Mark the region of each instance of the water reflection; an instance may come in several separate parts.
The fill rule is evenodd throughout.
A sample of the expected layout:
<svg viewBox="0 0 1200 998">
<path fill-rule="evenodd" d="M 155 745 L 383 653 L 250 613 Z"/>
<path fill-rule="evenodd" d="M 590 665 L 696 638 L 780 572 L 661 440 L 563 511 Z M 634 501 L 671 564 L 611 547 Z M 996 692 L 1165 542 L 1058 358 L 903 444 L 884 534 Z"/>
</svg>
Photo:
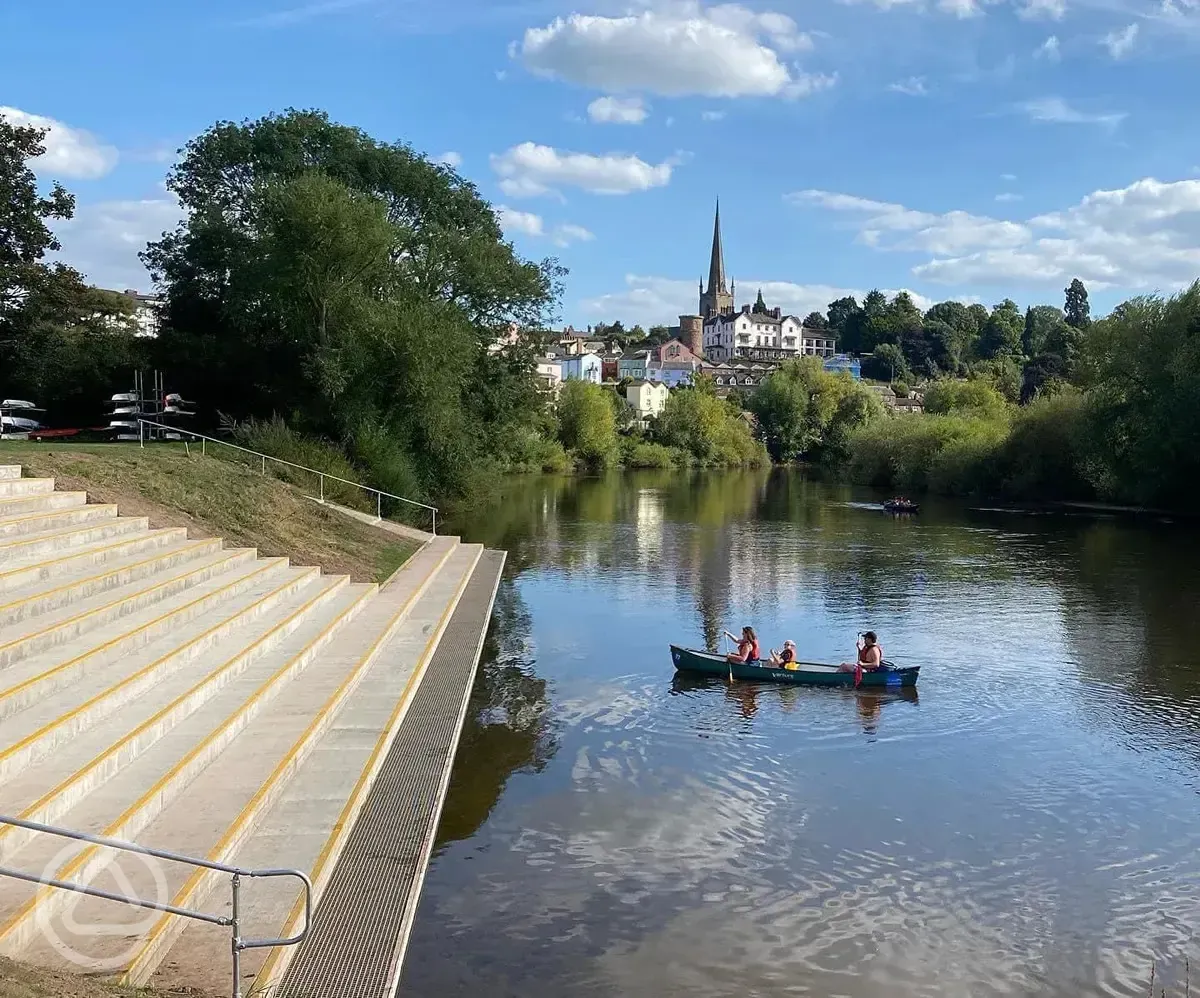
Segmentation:
<svg viewBox="0 0 1200 998">
<path fill-rule="evenodd" d="M 1169 992 L 1181 975 L 1200 916 L 1200 670 L 1190 652 L 1200 590 L 1200 541 L 1194 528 L 1074 516 L 1030 516 L 930 502 L 918 518 L 894 521 L 868 506 L 873 496 L 784 472 L 724 475 L 667 473 L 509 482 L 504 499 L 458 529 L 510 552 L 509 572 L 439 841 L 412 941 L 402 990 L 413 995 L 718 997 L 723 995 L 1082 996 L 1145 994 L 1151 959 Z M 715 646 L 721 630 L 752 622 L 768 647 L 793 637 L 804 659 L 846 659 L 858 630 L 877 630 L 890 658 L 922 664 L 921 692 L 824 690 L 673 675 L 668 642 Z"/>
</svg>

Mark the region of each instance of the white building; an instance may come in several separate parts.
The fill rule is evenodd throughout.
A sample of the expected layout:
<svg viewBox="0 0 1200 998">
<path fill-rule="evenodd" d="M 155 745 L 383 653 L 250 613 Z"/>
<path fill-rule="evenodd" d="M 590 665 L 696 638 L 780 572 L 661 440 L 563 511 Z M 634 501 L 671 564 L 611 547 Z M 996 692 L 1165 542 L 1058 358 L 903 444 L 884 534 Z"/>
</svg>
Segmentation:
<svg viewBox="0 0 1200 998">
<path fill-rule="evenodd" d="M 633 382 L 626 387 L 626 399 L 635 412 L 635 418 L 638 423 L 643 423 L 650 418 L 658 416 L 664 409 L 670 393 L 666 383 L 643 380 Z"/>
<path fill-rule="evenodd" d="M 762 310 L 745 305 L 741 311 L 714 315 L 703 321 L 703 341 L 705 358 L 714 363 L 738 358 L 761 360 L 783 360 L 799 356 L 832 357 L 836 351 L 836 339 L 824 331 L 807 329 L 799 317 L 782 314 L 780 309 Z"/>
<path fill-rule="evenodd" d="M 133 301 L 134 307 L 134 318 L 138 328 L 137 336 L 152 337 L 157 336 L 160 326 L 163 301 L 159 296 L 143 294 L 133 289 L 125 289 L 122 293 Z"/>
<path fill-rule="evenodd" d="M 557 395 L 562 383 L 562 373 L 561 360 L 553 357 L 546 357 L 536 360 L 536 375 L 539 388 L 544 391 Z"/>
</svg>

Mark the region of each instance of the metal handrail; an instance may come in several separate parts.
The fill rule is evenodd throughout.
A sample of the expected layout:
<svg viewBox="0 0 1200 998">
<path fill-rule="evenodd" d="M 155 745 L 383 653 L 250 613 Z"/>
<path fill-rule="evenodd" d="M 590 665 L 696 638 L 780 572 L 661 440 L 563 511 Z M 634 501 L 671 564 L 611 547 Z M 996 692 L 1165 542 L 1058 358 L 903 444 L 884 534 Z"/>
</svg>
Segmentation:
<svg viewBox="0 0 1200 998">
<path fill-rule="evenodd" d="M 308 497 L 325 505 L 324 488 L 325 479 L 352 486 L 376 495 L 377 501 L 377 520 L 382 521 L 382 498 L 386 497 L 430 511 L 432 515 L 431 533 L 436 535 L 436 519 L 439 511 L 437 507 L 376 489 L 311 468 L 303 466 L 237 445 L 221 439 L 211 437 L 183 428 L 160 423 L 139 417 L 139 446 L 145 448 L 145 436 L 144 427 L 148 426 L 186 435 L 202 442 L 202 454 L 206 454 L 206 443 L 210 442 L 235 449 L 259 458 L 262 462 L 262 473 L 266 475 L 266 462 L 271 461 L 319 476 L 321 493 L 316 497 Z"/>
<path fill-rule="evenodd" d="M 250 870 L 187 856 L 126 841 L 97 836 L 60 827 L 0 815 L 0 823 L 80 841 L 99 846 L 190 865 L 232 875 L 232 907 L 230 916 L 221 916 L 107 891 L 83 885 L 40 876 L 0 866 L 0 875 L 98 898 L 194 919 L 214 925 L 231 928 L 231 942 L 233 983 L 232 998 L 242 998 L 241 981 L 241 954 L 242 950 L 297 945 L 305 939 L 311 927 L 312 911 L 312 882 L 302 871 L 291 869 Z M 290 938 L 268 939 L 242 939 L 240 935 L 240 879 L 295 877 L 303 883 L 305 903 L 305 921 L 302 931 Z"/>
</svg>

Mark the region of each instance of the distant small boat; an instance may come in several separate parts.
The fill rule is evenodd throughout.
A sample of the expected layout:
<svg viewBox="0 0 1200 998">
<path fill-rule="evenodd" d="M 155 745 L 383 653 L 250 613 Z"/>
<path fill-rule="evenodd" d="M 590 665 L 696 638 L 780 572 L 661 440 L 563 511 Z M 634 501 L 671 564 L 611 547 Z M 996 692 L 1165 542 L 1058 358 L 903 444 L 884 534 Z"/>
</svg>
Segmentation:
<svg viewBox="0 0 1200 998">
<path fill-rule="evenodd" d="M 883 503 L 883 509 L 890 513 L 900 514 L 904 513 L 911 514 L 919 513 L 920 505 L 907 499 L 892 499 Z"/>
<path fill-rule="evenodd" d="M 855 673 L 841 671 L 837 665 L 800 662 L 797 669 L 791 670 L 763 665 L 732 664 L 722 655 L 670 645 L 672 660 L 677 670 L 727 676 L 731 673 L 735 679 L 829 687 L 855 687 Z M 898 668 L 887 662 L 882 669 L 863 673 L 858 688 L 891 688 L 916 686 L 920 666 Z"/>
</svg>

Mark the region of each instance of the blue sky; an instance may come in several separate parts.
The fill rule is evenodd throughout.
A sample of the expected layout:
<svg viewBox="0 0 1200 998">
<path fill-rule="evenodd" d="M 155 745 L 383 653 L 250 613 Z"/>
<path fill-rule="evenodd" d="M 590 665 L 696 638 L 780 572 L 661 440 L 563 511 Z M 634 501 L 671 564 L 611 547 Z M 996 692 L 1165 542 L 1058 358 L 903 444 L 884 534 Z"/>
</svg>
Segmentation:
<svg viewBox="0 0 1200 998">
<path fill-rule="evenodd" d="M 665 322 L 696 307 L 696 282 L 706 270 L 714 197 L 721 196 L 727 265 L 746 301 L 762 286 L 768 302 L 802 314 L 846 292 L 905 288 L 924 298 L 1058 303 L 1071 277 L 1083 277 L 1099 312 L 1134 293 L 1175 289 L 1200 273 L 1200 0 L 750 0 L 736 5 L 691 0 L 443 0 L 217 0 L 191 2 L 45 0 L 0 6 L 0 105 L 10 117 L 50 119 L 52 154 L 36 164 L 43 180 L 60 179 L 78 195 L 78 218 L 60 228 L 65 258 L 102 286 L 149 288 L 135 253 L 179 215 L 162 182 L 177 147 L 216 120 L 253 117 L 288 107 L 317 107 L 382 139 L 403 139 L 433 158 L 446 157 L 502 211 L 506 232 L 527 257 L 557 256 L 570 270 L 561 318 L 578 326 L 601 320 Z"/>
</svg>

